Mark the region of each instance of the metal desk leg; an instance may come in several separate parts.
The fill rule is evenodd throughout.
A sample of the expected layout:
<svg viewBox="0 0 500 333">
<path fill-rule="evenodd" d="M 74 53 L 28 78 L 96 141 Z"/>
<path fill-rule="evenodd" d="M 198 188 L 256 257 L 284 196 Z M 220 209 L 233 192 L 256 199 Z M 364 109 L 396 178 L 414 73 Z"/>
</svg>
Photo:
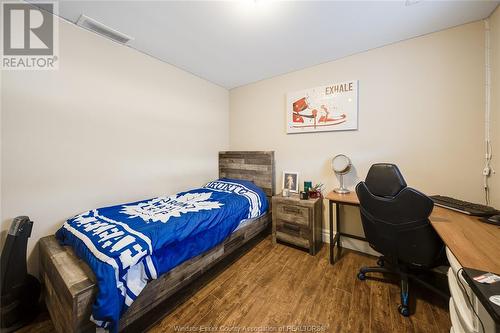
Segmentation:
<svg viewBox="0 0 500 333">
<path fill-rule="evenodd" d="M 340 240 L 339 219 L 340 219 L 339 214 L 339 203 L 335 203 L 336 207 L 336 233 L 334 237 L 333 235 L 334 231 L 333 230 L 333 201 L 329 201 L 329 221 L 330 249 L 330 264 L 334 265 L 335 261 L 334 250 L 335 245 L 338 245 L 340 251 Z"/>
<path fill-rule="evenodd" d="M 338 202 L 336 205 L 336 243 L 338 250 L 339 256 L 341 253 L 341 249 L 342 249 L 341 245 L 341 241 L 340 236 L 341 236 L 340 227 L 340 205 Z"/>
<path fill-rule="evenodd" d="M 334 265 L 334 249 L 335 243 L 334 245 L 333 226 L 333 202 L 329 200 L 329 235 L 330 255 L 330 264 Z"/>
</svg>

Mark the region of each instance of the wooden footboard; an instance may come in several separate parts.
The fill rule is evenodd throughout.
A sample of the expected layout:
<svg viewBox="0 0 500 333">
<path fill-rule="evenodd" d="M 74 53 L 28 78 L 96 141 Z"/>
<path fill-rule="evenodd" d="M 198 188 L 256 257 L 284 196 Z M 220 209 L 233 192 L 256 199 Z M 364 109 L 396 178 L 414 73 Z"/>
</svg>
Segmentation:
<svg viewBox="0 0 500 333">
<path fill-rule="evenodd" d="M 55 236 L 49 236 L 41 239 L 39 244 L 40 248 L 40 265 L 39 269 L 40 277 L 44 291 L 45 302 L 55 328 L 57 332 L 95 332 L 95 324 L 90 321 L 91 309 L 97 290 L 95 282 L 96 280 L 92 271 L 86 263 L 78 259 L 71 248 L 67 246 L 61 246 L 55 238 Z"/>
<path fill-rule="evenodd" d="M 72 249 L 67 246 L 61 246 L 53 235 L 40 239 L 40 275 L 44 286 L 46 304 L 57 332 L 95 332 L 95 325 L 90 321 L 91 307 L 97 291 L 94 274 L 84 262 L 76 257 Z M 123 330 L 170 296 L 187 285 L 217 263 L 265 230 L 271 222 L 271 214 L 268 213 L 255 221 L 243 227 L 235 232 L 221 244 L 209 251 L 185 262 L 159 278 L 150 282 L 120 320 L 119 329 Z"/>
</svg>

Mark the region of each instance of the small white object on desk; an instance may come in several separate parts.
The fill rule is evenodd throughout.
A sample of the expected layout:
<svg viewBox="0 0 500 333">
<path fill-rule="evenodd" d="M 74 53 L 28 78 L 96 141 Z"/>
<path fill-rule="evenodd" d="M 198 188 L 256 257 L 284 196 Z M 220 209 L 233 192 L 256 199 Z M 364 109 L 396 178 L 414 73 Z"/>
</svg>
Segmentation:
<svg viewBox="0 0 500 333">
<path fill-rule="evenodd" d="M 478 282 L 484 284 L 491 284 L 500 281 L 500 276 L 496 275 L 497 274 L 489 273 L 489 272 L 473 278 L 473 279 Z"/>
<path fill-rule="evenodd" d="M 282 196 L 284 197 L 288 197 L 290 196 L 290 192 L 289 189 L 285 189 L 287 188 L 283 189 Z"/>
<path fill-rule="evenodd" d="M 500 306 L 500 295 L 494 295 L 490 297 L 489 300 L 495 304 L 499 306 Z"/>
</svg>

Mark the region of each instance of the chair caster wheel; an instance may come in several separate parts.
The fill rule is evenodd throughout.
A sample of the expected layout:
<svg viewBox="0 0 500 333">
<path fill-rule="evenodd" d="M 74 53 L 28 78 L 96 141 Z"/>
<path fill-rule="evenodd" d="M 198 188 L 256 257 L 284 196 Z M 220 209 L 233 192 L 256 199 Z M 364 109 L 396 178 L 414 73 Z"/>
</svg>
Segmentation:
<svg viewBox="0 0 500 333">
<path fill-rule="evenodd" d="M 380 267 L 384 267 L 385 262 L 384 261 L 383 259 L 379 258 L 377 261 L 377 265 Z"/>
<path fill-rule="evenodd" d="M 399 311 L 402 316 L 407 317 L 410 315 L 409 307 L 407 306 L 399 305 L 398 308 Z"/>
<path fill-rule="evenodd" d="M 360 272 L 357 274 L 357 278 L 360 280 L 365 280 L 366 278 L 366 277 L 365 273 Z"/>
</svg>

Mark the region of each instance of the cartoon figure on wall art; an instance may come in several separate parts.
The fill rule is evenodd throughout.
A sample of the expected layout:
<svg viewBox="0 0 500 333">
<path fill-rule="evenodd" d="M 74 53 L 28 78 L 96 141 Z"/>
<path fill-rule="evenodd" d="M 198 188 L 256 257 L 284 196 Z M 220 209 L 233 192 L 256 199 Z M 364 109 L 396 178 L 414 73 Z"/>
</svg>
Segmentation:
<svg viewBox="0 0 500 333">
<path fill-rule="evenodd" d="M 287 94 L 287 133 L 298 133 L 357 129 L 358 103 L 358 81 L 350 81 L 348 82 L 338 83 Z"/>
</svg>

